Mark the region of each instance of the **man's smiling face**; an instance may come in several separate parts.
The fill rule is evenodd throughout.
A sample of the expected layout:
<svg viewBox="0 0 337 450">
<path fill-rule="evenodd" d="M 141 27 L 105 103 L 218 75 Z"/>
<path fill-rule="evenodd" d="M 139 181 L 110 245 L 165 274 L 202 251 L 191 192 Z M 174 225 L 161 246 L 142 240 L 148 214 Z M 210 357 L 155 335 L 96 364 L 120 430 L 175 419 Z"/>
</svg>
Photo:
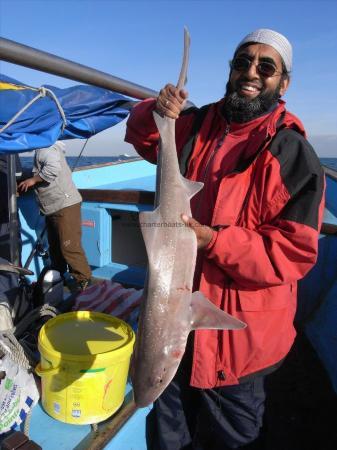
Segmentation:
<svg viewBox="0 0 337 450">
<path fill-rule="evenodd" d="M 247 58 L 251 63 L 250 67 L 245 71 L 242 72 L 232 69 L 230 77 L 230 83 L 232 88 L 241 96 L 249 98 L 254 98 L 261 93 L 273 92 L 279 88 L 283 71 L 281 58 L 278 52 L 271 46 L 264 44 L 251 44 L 238 50 L 234 58 Z M 274 75 L 270 77 L 262 76 L 259 72 L 257 65 L 264 62 L 267 62 L 275 67 L 276 71 Z M 288 86 L 288 79 L 283 79 L 280 88 L 280 96 L 283 96 Z"/>
<path fill-rule="evenodd" d="M 283 73 L 282 59 L 278 52 L 271 46 L 257 43 L 244 46 L 239 49 L 235 55 L 234 59 L 241 58 L 245 60 L 247 67 L 243 68 L 239 64 L 240 70 L 236 69 L 237 65 L 233 63 L 227 87 L 225 109 L 226 115 L 231 117 L 233 121 L 244 122 L 250 120 L 268 111 L 272 105 L 276 103 L 279 97 L 283 96 L 287 89 L 289 84 L 289 77 Z M 275 71 L 271 76 L 267 76 L 264 72 L 264 67 L 259 64 L 268 62 L 269 68 L 274 67 Z"/>
</svg>

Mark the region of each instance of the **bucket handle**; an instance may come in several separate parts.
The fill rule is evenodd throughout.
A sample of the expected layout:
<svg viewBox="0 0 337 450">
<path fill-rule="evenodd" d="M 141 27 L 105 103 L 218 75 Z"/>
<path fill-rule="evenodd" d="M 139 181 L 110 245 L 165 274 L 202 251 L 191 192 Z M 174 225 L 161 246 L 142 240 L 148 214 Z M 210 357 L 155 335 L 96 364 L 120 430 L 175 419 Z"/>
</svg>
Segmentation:
<svg viewBox="0 0 337 450">
<path fill-rule="evenodd" d="M 35 366 L 35 371 L 38 376 L 49 375 L 59 371 L 60 369 L 60 367 L 59 366 L 55 368 L 52 367 L 48 369 L 42 369 L 41 364 L 42 363 L 38 363 L 36 367 Z"/>
</svg>

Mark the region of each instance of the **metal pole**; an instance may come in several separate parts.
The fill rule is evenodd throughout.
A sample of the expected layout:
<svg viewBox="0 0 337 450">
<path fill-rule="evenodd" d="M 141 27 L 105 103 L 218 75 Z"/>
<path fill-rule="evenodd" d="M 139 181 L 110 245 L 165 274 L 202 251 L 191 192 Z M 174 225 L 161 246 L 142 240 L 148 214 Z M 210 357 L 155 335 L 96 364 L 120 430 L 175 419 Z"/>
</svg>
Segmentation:
<svg viewBox="0 0 337 450">
<path fill-rule="evenodd" d="M 19 253 L 19 246 L 18 237 L 19 233 L 18 214 L 17 208 L 16 189 L 16 167 L 15 154 L 10 154 L 8 157 L 8 170 L 7 175 L 8 197 L 9 223 L 10 250 L 10 262 L 18 266 L 20 262 Z"/>
<path fill-rule="evenodd" d="M 49 73 L 114 91 L 138 99 L 143 99 L 157 96 L 158 92 L 153 90 L 113 76 L 104 72 L 89 67 L 25 45 L 4 38 L 0 38 L 0 59 L 12 63 Z"/>
<path fill-rule="evenodd" d="M 5 61 L 52 74 L 117 92 L 140 100 L 159 96 L 158 92 L 148 88 L 122 79 L 92 68 L 57 56 L 4 38 L 0 38 L 0 59 Z M 185 109 L 195 105 L 191 101 L 186 101 Z"/>
</svg>

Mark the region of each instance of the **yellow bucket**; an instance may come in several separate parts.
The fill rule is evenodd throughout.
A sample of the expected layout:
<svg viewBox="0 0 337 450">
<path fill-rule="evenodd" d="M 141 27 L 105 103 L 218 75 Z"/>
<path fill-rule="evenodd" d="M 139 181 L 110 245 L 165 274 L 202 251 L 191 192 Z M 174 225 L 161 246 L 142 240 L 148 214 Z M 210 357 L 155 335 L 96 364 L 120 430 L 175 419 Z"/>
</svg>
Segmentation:
<svg viewBox="0 0 337 450">
<path fill-rule="evenodd" d="M 130 360 L 135 339 L 134 333 L 131 327 L 121 320 L 106 314 L 86 311 L 79 311 L 62 314 L 48 321 L 41 329 L 39 334 L 38 345 L 41 356 L 41 362 L 36 368 L 36 373 L 42 377 L 42 405 L 47 413 L 54 418 L 63 422 L 74 424 L 88 424 L 95 423 L 105 420 L 117 410 L 123 403 Z"/>
</svg>

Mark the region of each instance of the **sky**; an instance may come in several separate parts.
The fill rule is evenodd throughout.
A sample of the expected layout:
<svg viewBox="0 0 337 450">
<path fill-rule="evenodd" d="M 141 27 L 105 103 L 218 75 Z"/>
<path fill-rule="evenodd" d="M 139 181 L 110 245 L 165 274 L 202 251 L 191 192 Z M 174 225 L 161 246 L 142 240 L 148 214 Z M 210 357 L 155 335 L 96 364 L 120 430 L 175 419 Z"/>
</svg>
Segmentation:
<svg viewBox="0 0 337 450">
<path fill-rule="evenodd" d="M 183 44 L 183 29 L 186 25 L 191 35 L 191 48 L 187 87 L 190 100 L 198 106 L 219 100 L 223 96 L 229 72 L 229 62 L 237 45 L 246 34 L 258 28 L 271 28 L 285 35 L 292 44 L 294 54 L 290 88 L 284 97 L 288 109 L 302 120 L 307 131 L 308 137 L 320 157 L 337 157 L 337 0 L 230 1 L 222 0 L 215 1 L 175 0 L 168 1 L 62 0 L 0 0 L 0 36 L 97 69 L 118 77 L 158 91 L 168 82 L 176 83 L 179 74 Z M 123 153 L 134 154 L 133 148 L 124 142 L 125 122 L 105 131 L 90 139 L 85 149 L 85 155 L 109 156 Z M 0 61 L 0 72 L 36 87 L 46 84 L 68 88 L 77 82 Z M 68 155 L 77 155 L 81 149 L 83 141 L 68 143 Z"/>
</svg>

